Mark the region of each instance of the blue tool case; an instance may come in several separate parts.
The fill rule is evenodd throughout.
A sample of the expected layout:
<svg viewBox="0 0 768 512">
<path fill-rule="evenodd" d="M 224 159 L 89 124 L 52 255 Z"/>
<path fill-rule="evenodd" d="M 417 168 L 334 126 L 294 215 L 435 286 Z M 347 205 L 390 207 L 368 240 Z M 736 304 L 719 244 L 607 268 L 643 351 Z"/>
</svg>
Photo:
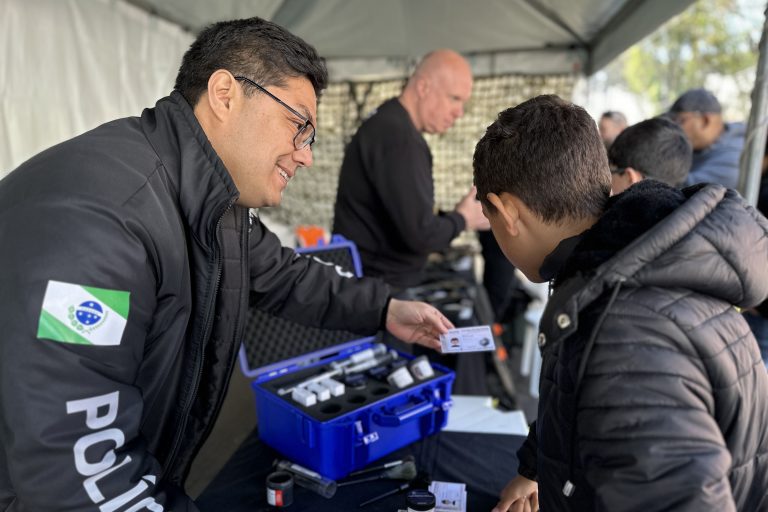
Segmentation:
<svg viewBox="0 0 768 512">
<path fill-rule="evenodd" d="M 353 333 L 306 327 L 251 308 L 239 357 L 243 373 L 250 379 L 255 398 L 260 439 L 289 459 L 332 479 L 338 479 L 404 446 L 441 430 L 447 422 L 454 372 L 438 364 L 430 364 L 434 375 L 403 386 L 387 379 L 385 374 L 413 364 L 412 357 L 398 352 L 396 356 L 390 351 L 374 356 L 390 362 L 350 375 L 337 375 L 332 378 L 345 385 L 344 393 L 307 406 L 294 400 L 290 392 L 282 395 L 282 391 L 346 364 L 351 368 L 350 357 L 358 358 L 375 351 L 386 350 L 371 337 L 361 339 Z M 354 243 L 335 236 L 329 245 L 296 250 L 361 276 L 360 263 Z"/>
</svg>

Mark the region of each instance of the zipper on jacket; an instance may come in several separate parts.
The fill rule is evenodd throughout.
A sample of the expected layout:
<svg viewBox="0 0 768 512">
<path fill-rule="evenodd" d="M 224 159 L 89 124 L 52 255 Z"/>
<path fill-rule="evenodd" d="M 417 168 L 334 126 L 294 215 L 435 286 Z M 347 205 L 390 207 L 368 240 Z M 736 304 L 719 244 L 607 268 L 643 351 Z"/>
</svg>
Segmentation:
<svg viewBox="0 0 768 512">
<path fill-rule="evenodd" d="M 573 483 L 574 477 L 574 468 L 576 436 L 577 427 L 576 423 L 577 419 L 577 410 L 580 387 L 586 370 L 587 363 L 599 331 L 603 324 L 611 307 L 615 301 L 625 279 L 624 277 L 619 277 L 613 289 L 608 302 L 594 326 L 583 351 L 576 378 L 574 390 L 574 405 L 572 414 L 569 456 L 568 463 L 568 477 L 562 489 L 562 493 L 567 497 L 571 497 L 577 486 Z"/>
<path fill-rule="evenodd" d="M 190 410 L 196 397 L 203 370 L 205 354 L 205 348 L 213 324 L 212 319 L 215 308 L 215 304 L 222 273 L 222 261 L 218 238 L 223 218 L 231 208 L 233 203 L 230 202 L 217 221 L 213 239 L 216 244 L 216 251 L 214 257 L 214 266 L 216 273 L 213 281 L 206 311 L 206 315 L 199 346 L 200 353 L 195 366 L 195 375 L 191 390 L 187 395 L 182 411 L 181 423 L 174 437 L 172 446 L 160 479 L 164 479 L 169 470 L 173 467 L 180 445 L 183 436 L 187 426 Z"/>
<path fill-rule="evenodd" d="M 241 275 L 245 275 L 247 271 L 249 235 L 251 230 L 250 221 L 251 223 L 250 214 L 246 212 L 246 217 L 243 224 L 241 240 L 241 259 L 242 263 L 246 268 Z M 206 439 L 215 425 L 218 416 L 225 398 L 225 393 L 222 393 L 209 422 L 204 431 L 201 439 Z M 244 325 L 245 321 L 238 318 L 236 321 L 236 326 L 233 338 L 232 343 L 239 347 L 242 329 Z M 224 381 L 228 384 L 238 356 L 239 348 L 234 350 L 228 366 L 227 377 Z M 247 276 L 241 284 L 245 297 L 241 297 L 241 304 L 245 304 L 246 314 L 248 307 L 249 279 Z M 243 313 L 240 310 L 238 314 Z"/>
</svg>

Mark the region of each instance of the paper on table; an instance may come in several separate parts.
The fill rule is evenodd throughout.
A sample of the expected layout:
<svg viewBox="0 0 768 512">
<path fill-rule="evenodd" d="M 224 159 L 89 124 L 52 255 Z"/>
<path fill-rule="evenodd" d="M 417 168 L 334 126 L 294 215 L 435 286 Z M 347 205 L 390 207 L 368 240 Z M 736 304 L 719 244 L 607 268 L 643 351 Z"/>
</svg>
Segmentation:
<svg viewBox="0 0 768 512">
<path fill-rule="evenodd" d="M 436 503 L 435 512 L 465 512 L 467 498 L 466 485 L 463 483 L 443 482 L 439 481 L 432 481 L 429 487 L 429 491 L 434 494 Z"/>
<path fill-rule="evenodd" d="M 492 401 L 491 397 L 452 395 L 453 405 L 448 416 L 447 426 L 442 430 L 448 431 L 517 435 L 528 435 L 528 426 L 524 412 L 520 410 L 512 411 L 501 411 L 492 407 Z"/>
</svg>

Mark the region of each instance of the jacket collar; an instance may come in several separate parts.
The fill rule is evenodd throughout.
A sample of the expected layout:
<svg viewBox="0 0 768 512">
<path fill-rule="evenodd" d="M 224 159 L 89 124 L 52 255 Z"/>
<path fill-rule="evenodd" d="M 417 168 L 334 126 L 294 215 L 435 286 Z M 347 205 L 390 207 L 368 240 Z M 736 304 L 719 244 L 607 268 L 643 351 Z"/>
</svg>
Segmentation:
<svg viewBox="0 0 768 512">
<path fill-rule="evenodd" d="M 570 257 L 583 236 L 584 233 L 561 240 L 557 246 L 545 259 L 539 271 L 539 276 L 545 281 L 551 281 L 561 270 L 564 264 Z"/>
<path fill-rule="evenodd" d="M 768 269 L 763 261 L 768 247 L 768 223 L 751 209 L 747 209 L 738 193 L 718 185 L 698 185 L 678 191 L 652 180 L 645 180 L 610 200 L 608 208 L 599 221 L 587 231 L 555 280 L 555 292 L 548 302 L 541 325 L 548 341 L 574 332 L 578 319 L 578 312 L 621 281 L 624 288 L 647 287 L 680 288 L 714 297 L 741 307 L 751 307 L 760 302 L 768 292 Z M 635 217 L 641 214 L 647 215 L 644 221 Z M 634 217 L 631 228 L 625 223 Z"/>
<path fill-rule="evenodd" d="M 145 135 L 156 152 L 178 198 L 178 204 L 192 235 L 205 247 L 211 247 L 215 239 L 216 226 L 223 213 L 239 198 L 239 193 L 229 173 L 211 145 L 189 104 L 178 91 L 173 91 L 170 96 L 160 99 L 154 108 L 145 109 L 141 117 L 141 125 Z"/>
</svg>

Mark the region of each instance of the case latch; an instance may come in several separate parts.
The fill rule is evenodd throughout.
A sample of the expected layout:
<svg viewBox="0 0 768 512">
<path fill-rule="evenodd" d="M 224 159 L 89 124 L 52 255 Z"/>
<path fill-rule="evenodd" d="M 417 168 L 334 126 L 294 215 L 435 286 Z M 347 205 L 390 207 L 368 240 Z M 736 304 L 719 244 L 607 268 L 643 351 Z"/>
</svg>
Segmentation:
<svg viewBox="0 0 768 512">
<path fill-rule="evenodd" d="M 369 445 L 379 440 L 379 435 L 377 431 L 374 431 L 367 434 L 364 434 L 362 423 L 356 420 L 355 425 L 359 440 L 365 445 Z"/>
</svg>

